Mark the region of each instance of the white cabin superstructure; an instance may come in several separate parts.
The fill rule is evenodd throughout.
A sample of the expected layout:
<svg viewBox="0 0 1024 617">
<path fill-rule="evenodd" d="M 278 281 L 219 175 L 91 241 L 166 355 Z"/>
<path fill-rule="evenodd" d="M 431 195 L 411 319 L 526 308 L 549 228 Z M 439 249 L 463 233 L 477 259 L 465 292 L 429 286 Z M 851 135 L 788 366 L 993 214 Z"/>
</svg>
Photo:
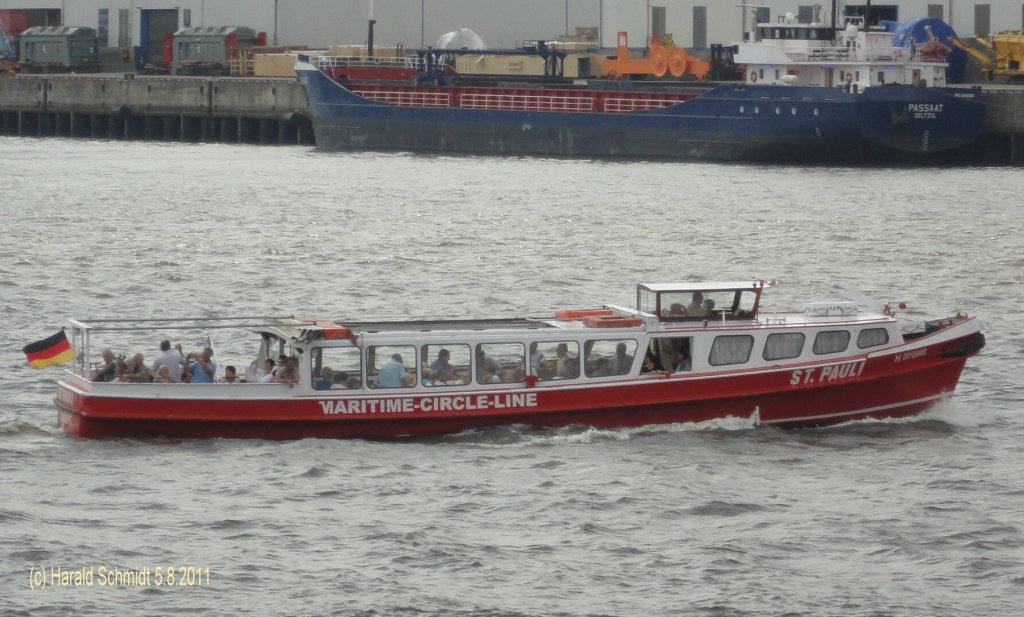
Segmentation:
<svg viewBox="0 0 1024 617">
<path fill-rule="evenodd" d="M 871 87 L 895 84 L 916 86 L 945 87 L 947 65 L 940 56 L 931 56 L 911 45 L 903 47 L 893 45 L 893 33 L 874 27 L 865 27 L 862 17 L 848 17 L 844 26 L 836 27 L 822 22 L 798 23 L 792 14 L 785 14 L 773 23 L 757 23 L 753 31 L 746 33 L 746 41 L 737 44 L 735 62 L 746 66 L 745 81 L 752 84 L 840 87 L 855 92 Z"/>
</svg>

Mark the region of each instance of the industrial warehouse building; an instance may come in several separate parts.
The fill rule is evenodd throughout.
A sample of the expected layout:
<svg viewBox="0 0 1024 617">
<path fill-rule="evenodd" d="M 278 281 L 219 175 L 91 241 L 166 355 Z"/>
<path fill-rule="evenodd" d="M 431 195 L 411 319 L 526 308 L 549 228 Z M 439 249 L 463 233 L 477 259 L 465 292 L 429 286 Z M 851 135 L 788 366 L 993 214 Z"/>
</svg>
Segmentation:
<svg viewBox="0 0 1024 617">
<path fill-rule="evenodd" d="M 647 35 L 671 33 L 676 44 L 701 49 L 712 43 L 729 43 L 739 40 L 757 10 L 759 21 L 790 13 L 809 20 L 815 4 L 786 0 L 468 0 L 0 0 L 0 19 L 8 32 L 15 35 L 28 26 L 84 26 L 97 29 L 101 48 L 159 53 L 164 35 L 188 26 L 244 26 L 266 33 L 269 45 L 323 47 L 339 44 L 364 44 L 368 38 L 368 20 L 375 19 L 374 40 L 377 47 L 402 47 L 409 49 L 434 45 L 442 34 L 465 27 L 475 31 L 489 48 L 513 48 L 523 41 L 574 38 L 599 40 L 602 47 L 614 47 L 616 32 L 627 31 L 631 46 L 642 47 Z M 961 37 L 1024 27 L 1024 4 L 1019 0 L 965 1 L 881 0 L 870 3 L 871 20 L 925 17 L 944 19 Z M 839 15 L 863 13 L 867 2 L 839 2 Z M 828 12 L 831 2 L 818 0 Z"/>
</svg>

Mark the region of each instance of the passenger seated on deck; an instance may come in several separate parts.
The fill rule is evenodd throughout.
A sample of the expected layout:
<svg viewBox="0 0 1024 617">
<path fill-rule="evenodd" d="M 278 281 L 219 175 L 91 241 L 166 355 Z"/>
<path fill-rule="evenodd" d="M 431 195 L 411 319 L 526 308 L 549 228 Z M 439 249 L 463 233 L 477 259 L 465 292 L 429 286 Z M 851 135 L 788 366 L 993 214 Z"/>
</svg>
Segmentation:
<svg viewBox="0 0 1024 617">
<path fill-rule="evenodd" d="M 691 370 L 691 359 L 684 349 L 680 348 L 675 351 L 674 358 L 674 371 L 678 372 Z"/>
<path fill-rule="evenodd" d="M 673 303 L 670 307 L 669 312 L 669 316 L 674 317 L 680 317 L 685 316 L 685 309 L 681 303 Z"/>
<path fill-rule="evenodd" d="M 172 349 L 170 341 L 165 339 L 161 341 L 160 346 L 161 352 L 154 361 L 151 367 L 151 371 L 158 374 L 160 366 L 167 366 L 169 370 L 169 378 L 174 382 L 181 382 L 185 370 L 187 366 L 186 359 L 182 353 L 180 344 Z"/>
<path fill-rule="evenodd" d="M 702 292 L 693 292 L 691 303 L 686 306 L 685 311 L 685 315 L 691 317 L 701 317 L 706 315 L 706 313 L 703 305 L 704 299 Z"/>
<path fill-rule="evenodd" d="M 274 383 L 284 383 L 289 385 L 289 387 L 294 387 L 299 381 L 299 377 L 296 358 L 292 356 L 285 357 L 284 367 L 279 367 L 274 378 Z"/>
<path fill-rule="evenodd" d="M 477 371 L 479 375 L 487 375 L 489 370 L 495 374 L 499 373 L 499 364 L 492 358 L 487 356 L 485 352 L 482 348 L 477 348 Z"/>
<path fill-rule="evenodd" d="M 660 370 L 663 370 L 657 360 L 653 352 L 649 351 L 645 355 L 640 373 L 647 373 Z"/>
<path fill-rule="evenodd" d="M 538 343 L 533 341 L 530 345 L 530 361 L 533 374 L 536 375 L 540 373 L 542 368 L 545 357 L 538 347 Z"/>
<path fill-rule="evenodd" d="M 394 388 L 403 387 L 403 380 L 405 376 L 405 368 L 401 354 L 395 352 L 391 357 L 381 368 L 377 376 L 376 387 L 381 388 Z"/>
<path fill-rule="evenodd" d="M 438 353 L 437 358 L 431 363 L 429 368 L 436 373 L 440 373 L 446 371 L 452 371 L 453 367 L 450 361 L 450 350 L 442 348 Z"/>
<path fill-rule="evenodd" d="M 98 368 L 93 376 L 92 381 L 99 382 L 109 382 L 114 381 L 117 377 L 117 369 L 118 365 L 115 359 L 113 352 L 108 348 L 102 351 L 103 365 Z"/>
<path fill-rule="evenodd" d="M 711 315 L 712 311 L 715 307 L 715 303 L 713 299 L 708 298 L 704 300 L 702 306 L 705 315 Z"/>
<path fill-rule="evenodd" d="M 501 378 L 497 373 L 497 363 L 493 363 L 485 366 L 480 382 L 486 384 L 501 383 Z"/>
<path fill-rule="evenodd" d="M 350 379 L 348 373 L 344 371 L 338 371 L 333 374 L 334 387 L 346 389 L 350 388 L 348 384 Z"/>
<path fill-rule="evenodd" d="M 563 379 L 575 377 L 575 373 L 573 369 L 572 359 L 568 354 L 568 345 L 565 343 L 559 343 L 556 347 L 555 377 Z"/>
<path fill-rule="evenodd" d="M 175 383 L 170 377 L 169 368 L 165 365 L 161 365 L 157 371 L 157 375 L 155 381 L 159 383 Z"/>
<path fill-rule="evenodd" d="M 334 372 L 332 368 L 327 366 L 324 366 L 321 371 L 321 377 L 314 382 L 314 389 L 321 390 L 328 390 L 332 388 L 335 382 L 334 379 Z"/>
<path fill-rule="evenodd" d="M 633 361 L 633 356 L 628 354 L 628 348 L 625 342 L 621 342 L 616 345 L 616 353 L 611 360 L 608 367 L 609 373 L 607 374 L 618 375 L 626 374 L 630 371 Z"/>
<path fill-rule="evenodd" d="M 264 362 L 262 369 L 255 369 L 256 379 L 256 383 L 264 384 L 273 382 L 275 363 L 273 359 L 267 358 Z"/>
<path fill-rule="evenodd" d="M 237 373 L 237 368 L 231 365 L 225 366 L 225 371 L 223 381 L 226 383 L 240 383 L 242 382 Z"/>
<path fill-rule="evenodd" d="M 149 368 L 145 365 L 142 353 L 137 353 L 127 360 L 119 377 L 120 381 L 138 383 L 147 383 L 152 381 L 152 377 Z"/>
</svg>

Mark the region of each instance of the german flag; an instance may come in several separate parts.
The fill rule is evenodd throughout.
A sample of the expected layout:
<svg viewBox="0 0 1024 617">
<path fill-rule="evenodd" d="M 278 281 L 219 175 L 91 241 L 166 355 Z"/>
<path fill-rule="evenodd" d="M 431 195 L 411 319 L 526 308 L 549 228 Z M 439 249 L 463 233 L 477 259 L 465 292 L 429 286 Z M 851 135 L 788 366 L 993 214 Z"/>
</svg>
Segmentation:
<svg viewBox="0 0 1024 617">
<path fill-rule="evenodd" d="M 42 368 L 54 363 L 66 363 L 74 360 L 74 353 L 63 329 L 45 339 L 26 345 L 23 350 L 30 365 L 36 368 Z"/>
</svg>

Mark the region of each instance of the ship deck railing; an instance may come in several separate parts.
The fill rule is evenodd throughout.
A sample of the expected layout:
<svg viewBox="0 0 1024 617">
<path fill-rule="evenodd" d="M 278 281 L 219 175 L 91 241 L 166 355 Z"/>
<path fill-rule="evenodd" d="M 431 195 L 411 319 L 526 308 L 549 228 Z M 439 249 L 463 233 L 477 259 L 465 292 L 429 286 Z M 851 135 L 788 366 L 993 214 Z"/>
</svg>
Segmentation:
<svg viewBox="0 0 1024 617">
<path fill-rule="evenodd" d="M 353 89 L 352 92 L 362 97 L 378 102 L 398 106 L 433 107 L 448 107 L 452 104 L 450 94 L 446 92 L 422 92 L 414 90 L 371 90 Z"/>
<path fill-rule="evenodd" d="M 377 56 L 368 57 L 359 56 L 312 56 L 310 59 L 313 65 L 320 69 L 355 68 L 377 68 L 421 70 L 424 66 L 421 58 L 413 56 L 385 57 Z"/>
</svg>

